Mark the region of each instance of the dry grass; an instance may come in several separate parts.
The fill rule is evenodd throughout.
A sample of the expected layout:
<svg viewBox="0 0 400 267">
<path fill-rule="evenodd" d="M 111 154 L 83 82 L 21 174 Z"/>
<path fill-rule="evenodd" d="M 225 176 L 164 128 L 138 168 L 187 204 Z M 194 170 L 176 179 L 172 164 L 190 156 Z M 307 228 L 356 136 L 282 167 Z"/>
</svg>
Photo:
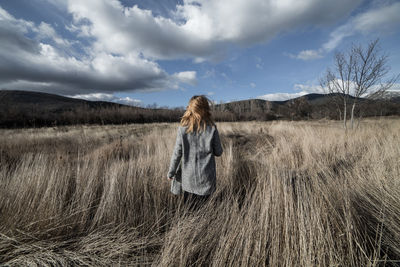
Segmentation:
<svg viewBox="0 0 400 267">
<path fill-rule="evenodd" d="M 0 265 L 13 266 L 124 266 L 128 265 L 185 266 L 197 265 L 230 266 L 393 266 L 400 264 L 400 123 L 397 118 L 379 121 L 365 120 L 355 132 L 345 133 L 337 122 L 219 123 L 224 155 L 217 160 L 217 190 L 208 203 L 197 212 L 189 212 L 180 199 L 169 192 L 169 183 L 165 177 L 175 139 L 176 124 L 158 124 L 115 126 L 82 126 L 20 130 L 1 130 L 0 147 Z"/>
</svg>

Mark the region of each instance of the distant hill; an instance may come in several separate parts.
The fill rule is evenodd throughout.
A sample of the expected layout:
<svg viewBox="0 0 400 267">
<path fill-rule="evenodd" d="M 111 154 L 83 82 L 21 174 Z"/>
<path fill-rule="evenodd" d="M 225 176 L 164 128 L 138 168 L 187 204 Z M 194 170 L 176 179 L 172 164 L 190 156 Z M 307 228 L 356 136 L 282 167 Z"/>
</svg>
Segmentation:
<svg viewBox="0 0 400 267">
<path fill-rule="evenodd" d="M 337 97 L 341 95 L 341 94 L 338 93 L 324 94 L 311 93 L 303 96 L 292 99 L 285 101 L 286 104 L 289 101 L 294 101 L 300 99 L 304 99 L 308 101 L 310 103 L 315 105 L 322 104 L 326 104 L 330 102 L 332 97 Z M 355 99 L 355 97 L 348 95 L 349 100 L 351 100 Z M 363 101 L 365 99 L 360 98 L 356 99 L 359 101 Z"/>
<path fill-rule="evenodd" d="M 184 113 L 179 109 L 156 109 L 135 107 L 104 101 L 89 101 L 40 92 L 8 90 L 0 90 L 0 127 L 23 127 L 77 124 L 111 124 L 157 122 L 177 122 Z M 219 121 L 262 120 L 287 119 L 295 120 L 302 119 L 316 119 L 323 118 L 340 119 L 339 107 L 331 101 L 339 94 L 308 94 L 303 96 L 283 101 L 270 101 L 259 99 L 253 99 L 237 101 L 213 105 L 212 110 L 214 118 Z M 367 99 L 361 98 L 357 99 L 358 104 L 355 113 L 364 116 L 400 115 L 400 96 L 395 91 L 375 99 Z M 349 96 L 349 105 L 355 99 Z"/>
<path fill-rule="evenodd" d="M 36 107 L 42 111 L 56 112 L 60 112 L 69 110 L 73 110 L 77 108 L 87 107 L 92 108 L 109 108 L 113 107 L 117 108 L 125 106 L 121 104 L 103 101 L 91 101 L 66 97 L 54 94 L 30 91 L 8 90 L 0 90 L 0 109 L 2 109 L 13 106 L 13 107 L 17 107 L 21 110 L 27 109 L 32 110 L 32 108 Z"/>
<path fill-rule="evenodd" d="M 29 91 L 7 90 L 0 90 L 0 127 L 32 127 L 56 125 L 83 124 L 110 124 L 133 123 L 178 121 L 182 112 L 178 110 L 152 109 L 129 106 L 121 104 L 104 101 L 91 101 L 61 96 L 53 94 Z"/>
<path fill-rule="evenodd" d="M 239 117 L 246 119 L 273 119 L 288 118 L 293 119 L 316 118 L 337 118 L 341 115 L 338 111 L 338 105 L 341 105 L 340 94 L 319 94 L 314 93 L 283 101 L 271 101 L 259 99 L 253 99 L 229 102 L 215 105 L 214 108 L 217 112 L 227 112 L 234 113 Z M 400 114 L 400 95 L 392 94 L 390 96 L 386 95 L 375 99 L 357 98 L 356 114 L 361 112 L 363 116 L 394 115 Z M 355 97 L 348 95 L 348 104 L 349 108 Z M 339 101 L 336 106 L 333 100 L 335 99 Z"/>
<path fill-rule="evenodd" d="M 398 90 L 387 90 L 385 92 L 374 97 L 371 97 L 374 99 L 383 100 L 400 103 L 400 91 Z"/>
<path fill-rule="evenodd" d="M 242 112 L 251 112 L 255 110 L 269 111 L 273 111 L 280 107 L 284 106 L 288 106 L 297 101 L 305 101 L 311 105 L 325 105 L 331 102 L 331 98 L 339 94 L 322 94 L 312 93 L 302 96 L 287 100 L 279 101 L 271 101 L 260 99 L 254 99 L 235 101 L 216 105 L 216 110 L 226 111 L 230 111 L 239 110 Z M 349 95 L 349 99 L 353 99 L 355 98 Z M 364 99 L 359 98 L 360 101 L 363 101 Z"/>
</svg>

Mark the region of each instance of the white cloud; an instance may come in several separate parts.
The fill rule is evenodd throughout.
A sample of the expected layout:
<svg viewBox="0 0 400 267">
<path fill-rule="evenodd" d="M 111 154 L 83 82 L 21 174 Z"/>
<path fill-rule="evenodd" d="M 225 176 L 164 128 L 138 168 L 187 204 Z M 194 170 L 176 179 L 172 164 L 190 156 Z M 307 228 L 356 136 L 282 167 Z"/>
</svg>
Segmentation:
<svg viewBox="0 0 400 267">
<path fill-rule="evenodd" d="M 366 33 L 377 30 L 381 31 L 389 31 L 393 29 L 397 28 L 400 23 L 400 2 L 395 2 L 395 3 L 376 9 L 371 10 L 356 17 L 352 23 L 353 23 L 355 29 L 361 32 Z"/>
<path fill-rule="evenodd" d="M 135 99 L 128 97 L 122 97 L 124 98 L 120 98 L 116 101 L 115 102 L 127 105 L 136 106 L 140 106 L 142 105 L 142 101 L 137 99 Z"/>
<path fill-rule="evenodd" d="M 400 91 L 400 83 L 397 83 L 393 84 L 393 86 L 387 91 Z"/>
<path fill-rule="evenodd" d="M 281 101 L 288 100 L 293 98 L 300 97 L 309 93 L 305 92 L 299 92 L 297 93 L 279 93 L 267 94 L 259 96 L 257 98 L 266 100 L 271 101 Z"/>
<path fill-rule="evenodd" d="M 219 1 L 203 0 L 198 1 L 186 0 L 183 5 L 179 6 L 177 14 L 186 21 L 184 28 L 191 32 L 198 34 L 210 40 L 218 40 L 229 41 L 248 44 L 267 40 L 271 38 L 277 33 L 298 26 L 310 24 L 322 24 L 334 21 L 339 17 L 348 14 L 354 7 L 358 5 L 359 1 L 342 1 L 334 3 L 330 1 L 315 1 L 311 0 L 297 1 L 285 0 L 287 1 L 278 1 L 250 0 L 246 1 L 236 0 L 221 0 Z M 318 13 L 329 10 L 329 14 L 322 15 Z"/>
<path fill-rule="evenodd" d="M 327 0 L 306 0 L 302 1 L 290 0 L 281 1 L 271 0 L 218 0 L 185 0 L 172 11 L 169 17 L 156 16 L 149 10 L 142 9 L 137 6 L 125 7 L 119 0 L 68 0 L 45 0 L 58 8 L 58 12 L 68 12 L 73 17 L 73 21 L 64 27 L 79 39 L 73 41 L 63 38 L 52 25 L 45 22 L 37 24 L 21 19 L 17 19 L 0 7 L 0 33 L 2 37 L 0 45 L 0 87 L 18 88 L 30 84 L 41 90 L 70 95 L 139 90 L 160 90 L 170 88 L 181 88 L 181 84 L 195 85 L 197 80 L 195 71 L 185 70 L 169 75 L 155 60 L 168 59 L 190 58 L 199 63 L 208 60 L 220 60 L 230 45 L 238 45 L 246 46 L 270 40 L 279 33 L 310 25 L 320 25 L 334 22 L 347 15 L 359 4 L 361 0 L 352 1 L 340 0 L 334 2 Z M 262 62 L 257 62 L 257 67 L 262 67 Z M 221 75 L 230 81 L 226 74 Z"/>
<path fill-rule="evenodd" d="M 191 33 L 186 30 L 179 24 L 168 18 L 158 17 L 154 17 L 150 10 L 142 10 L 136 6 L 130 7 L 125 7 L 118 1 L 92 0 L 81 1 L 79 0 L 70 0 L 68 6 L 69 11 L 73 14 L 77 27 L 85 27 L 85 32 L 91 36 L 96 37 L 95 49 L 112 53 L 122 54 L 133 53 L 142 53 L 149 58 L 173 58 L 178 56 L 191 55 L 195 55 L 200 58 L 205 55 L 208 55 L 213 49 L 211 43 L 201 37 Z M 84 20 L 88 20 L 90 24 L 84 23 L 79 25 Z"/>
<path fill-rule="evenodd" d="M 69 41 L 64 39 L 59 36 L 51 25 L 47 23 L 43 22 L 41 22 L 37 28 L 35 30 L 39 31 L 38 32 L 38 38 L 42 40 L 45 39 L 49 39 L 55 42 L 56 44 L 64 46 L 70 46 L 70 42 Z"/>
<path fill-rule="evenodd" d="M 302 93 L 307 93 L 305 94 L 314 93 L 323 94 L 328 93 L 328 91 L 326 87 L 324 88 L 319 85 L 311 84 L 295 84 L 294 86 L 294 90 L 298 90 Z M 382 86 L 386 86 L 385 82 L 382 84 L 377 84 L 370 87 L 368 91 L 360 97 L 364 97 L 377 91 L 382 89 L 381 85 Z M 352 95 L 356 94 L 355 93 L 356 85 L 354 82 L 350 82 L 349 87 L 349 93 Z M 396 91 L 400 90 L 400 84 L 398 83 L 394 83 L 390 89 L 387 91 Z M 338 79 L 336 83 L 341 84 L 342 83 L 340 79 Z"/>
<path fill-rule="evenodd" d="M 258 98 L 270 101 L 282 101 L 291 99 L 303 96 L 309 94 L 313 93 L 324 94 L 325 92 L 323 88 L 321 86 L 312 84 L 295 84 L 293 89 L 296 91 L 300 91 L 301 92 L 291 93 L 278 93 L 266 94 L 258 97 Z"/>
<path fill-rule="evenodd" d="M 34 26 L 33 22 L 21 19 L 17 19 L 15 18 L 4 9 L 0 6 L 0 27 L 4 28 L 3 30 L 9 29 L 10 30 L 17 31 L 23 33 L 28 33 L 28 31 L 32 30 Z M 2 42 L 7 41 L 6 38 L 8 36 L 2 36 Z"/>
<path fill-rule="evenodd" d="M 339 27 L 332 32 L 330 33 L 330 37 L 328 41 L 323 44 L 321 49 L 319 50 L 322 52 L 329 52 L 333 50 L 341 43 L 344 38 L 351 36 L 355 34 L 355 30 L 353 25 L 351 21 Z"/>
<path fill-rule="evenodd" d="M 322 87 L 319 85 L 314 84 L 310 84 L 306 83 L 308 84 L 295 84 L 293 88 L 295 90 L 296 90 L 307 93 L 307 94 L 312 93 L 324 94 L 329 93 L 327 87 Z M 349 92 L 350 94 L 354 94 L 354 93 L 356 86 L 354 82 L 350 82 L 349 85 Z M 336 83 L 338 84 L 342 84 L 342 80 L 340 80 L 338 79 Z"/>
<path fill-rule="evenodd" d="M 305 60 L 316 59 L 322 57 L 324 53 L 332 51 L 347 37 L 354 35 L 358 33 L 367 34 L 377 30 L 381 32 L 386 31 L 391 31 L 400 25 L 400 2 L 396 2 L 394 3 L 388 4 L 371 9 L 354 17 L 349 19 L 346 23 L 340 26 L 330 33 L 330 37 L 328 41 L 323 44 L 322 47 L 316 50 L 303 50 L 296 55 L 290 54 L 286 54 L 290 57 Z"/>
<path fill-rule="evenodd" d="M 303 96 L 312 93 L 323 94 L 327 93 L 324 88 L 318 85 L 310 84 L 295 84 L 293 89 L 301 92 L 291 93 L 275 93 L 262 95 L 257 97 L 257 98 L 266 100 L 271 101 L 283 101 Z M 400 83 L 396 83 L 388 90 L 389 94 L 390 92 L 394 92 L 395 93 L 400 92 Z M 376 85 L 371 88 L 368 93 L 365 94 L 360 97 L 365 97 L 372 93 L 377 91 L 379 89 L 379 85 Z M 354 94 L 354 90 L 355 86 L 356 85 L 352 84 L 350 86 L 350 94 Z"/>
<path fill-rule="evenodd" d="M 310 60 L 317 59 L 322 57 L 322 51 L 320 50 L 304 50 L 300 52 L 299 53 L 298 55 L 294 55 L 290 54 L 288 55 L 292 58 L 295 58 L 303 60 Z"/>
<path fill-rule="evenodd" d="M 400 84 L 398 83 L 394 83 L 387 91 L 389 94 L 392 93 L 400 93 Z M 378 85 L 371 86 L 370 90 L 363 95 L 362 96 L 362 97 L 369 96 L 367 95 L 375 93 L 382 88 L 380 84 Z M 382 86 L 384 86 L 388 84 L 384 83 L 383 82 Z"/>
<path fill-rule="evenodd" d="M 53 93 L 52 89 L 56 87 L 57 85 L 47 82 L 40 82 L 20 80 L 14 80 L 16 81 L 12 81 L 1 83 L 0 84 L 0 89 L 17 90 L 28 90 L 28 89 L 32 91 L 45 91 L 49 93 Z"/>
<path fill-rule="evenodd" d="M 98 93 L 94 93 L 90 94 L 85 94 L 71 95 L 73 96 L 67 95 L 69 97 L 87 100 L 94 101 L 105 101 L 134 106 L 140 106 L 142 105 L 142 101 L 137 99 L 134 99 L 130 97 L 118 97 L 112 94 Z"/>
<path fill-rule="evenodd" d="M 186 57 L 193 57 L 196 62 L 201 62 L 210 57 L 218 58 L 228 43 L 244 45 L 249 45 L 269 40 L 279 33 L 307 25 L 319 25 L 334 22 L 347 15 L 359 4 L 361 0 L 352 1 L 340 0 L 336 1 L 306 0 L 301 1 L 289 0 L 284 1 L 264 0 L 221 0 L 217 1 L 207 0 L 185 0 L 181 5 L 177 5 L 171 19 L 153 15 L 151 11 L 141 9 L 136 6 L 130 7 L 124 7 L 119 1 L 91 0 L 82 1 L 78 0 L 69 0 L 68 9 L 73 15 L 78 28 L 96 38 L 96 48 L 107 52 L 124 54 L 131 52 L 143 53 L 146 57 L 160 59 Z M 90 23 L 81 23 L 87 19 Z"/>
<path fill-rule="evenodd" d="M 192 85 L 196 83 L 196 71 L 186 71 L 170 75 L 163 70 L 157 63 L 138 54 L 132 53 L 127 53 L 123 55 L 113 54 L 100 50 L 96 50 L 82 57 L 71 56 L 57 45 L 64 46 L 69 44 L 59 36 L 51 25 L 43 22 L 38 25 L 28 21 L 16 19 L 6 11 L 0 7 L 0 34 L 2 38 L 0 46 L 0 88 L 9 89 L 32 90 L 71 95 L 82 93 L 106 92 L 142 90 L 162 90 L 170 88 L 175 88 L 184 83 Z M 34 35 L 32 40 L 24 35 L 28 32 Z"/>
<path fill-rule="evenodd" d="M 14 17 L 10 15 L 7 11 L 0 7 L 0 21 L 7 20 L 14 20 Z"/>
<path fill-rule="evenodd" d="M 85 48 L 81 57 L 70 56 L 57 47 L 70 45 L 69 41 L 62 38 L 52 26 L 44 22 L 36 25 L 32 22 L 16 19 L 0 7 L 0 31 L 10 38 L 2 39 L 0 46 L 0 86 L 17 87 L 29 83 L 39 86 L 39 82 L 46 83 L 42 90 L 55 90 L 60 93 L 77 94 L 82 91 L 86 93 L 140 90 L 159 90 L 169 88 L 179 88 L 182 83 L 195 85 L 197 81 L 196 72 L 184 70 L 170 75 L 160 67 L 156 60 L 161 59 L 176 59 L 188 57 L 199 63 L 209 59 L 219 59 L 230 44 L 246 46 L 270 40 L 279 33 L 310 25 L 321 25 L 335 22 L 349 14 L 362 1 L 296 0 L 277 1 L 273 0 L 215 0 L 184 0 L 169 17 L 156 16 L 149 10 L 141 9 L 137 6 L 125 7 L 119 0 L 71 0 L 67 2 L 60 0 L 45 0 L 72 14 L 73 20 L 66 28 L 81 37 L 85 36 Z M 371 12 L 369 16 L 360 16 L 352 20 L 358 32 L 372 27 L 370 22 L 381 25 L 396 19 L 394 12 L 386 9 L 380 12 Z M 325 50 L 333 48 L 348 31 L 344 26 L 342 32 L 338 31 L 324 47 Z M 321 56 L 320 50 L 304 50 L 296 56 L 301 59 L 313 59 Z M 26 37 L 28 32 L 36 32 L 36 37 L 31 39 Z M 256 62 L 256 68 L 263 68 L 263 62 Z M 226 73 L 220 74 L 229 81 Z M 386 18 L 379 17 L 386 14 Z"/>
<path fill-rule="evenodd" d="M 193 62 L 199 64 L 197 63 L 202 63 L 206 61 L 208 59 L 201 57 L 197 57 L 195 58 L 194 58 Z"/>
<path fill-rule="evenodd" d="M 194 71 L 186 71 L 182 72 L 176 73 L 172 75 L 176 80 L 182 83 L 190 84 L 191 85 L 195 85 L 197 82 L 196 76 L 196 72 Z"/>
<path fill-rule="evenodd" d="M 320 85 L 310 84 L 295 84 L 294 86 L 294 90 L 296 90 L 307 93 L 318 93 L 322 94 L 325 93 L 324 88 L 323 89 Z"/>
<path fill-rule="evenodd" d="M 253 88 L 257 87 L 256 86 L 256 84 L 252 82 L 251 81 L 250 86 Z"/>
</svg>

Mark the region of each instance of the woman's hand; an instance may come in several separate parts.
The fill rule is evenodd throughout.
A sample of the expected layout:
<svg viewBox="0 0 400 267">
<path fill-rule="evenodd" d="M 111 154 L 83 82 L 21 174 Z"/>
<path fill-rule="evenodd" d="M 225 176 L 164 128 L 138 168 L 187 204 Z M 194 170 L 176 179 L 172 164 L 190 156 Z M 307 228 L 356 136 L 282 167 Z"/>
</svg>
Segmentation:
<svg viewBox="0 0 400 267">
<path fill-rule="evenodd" d="M 173 177 L 167 177 L 168 180 L 171 181 L 173 180 Z"/>
</svg>

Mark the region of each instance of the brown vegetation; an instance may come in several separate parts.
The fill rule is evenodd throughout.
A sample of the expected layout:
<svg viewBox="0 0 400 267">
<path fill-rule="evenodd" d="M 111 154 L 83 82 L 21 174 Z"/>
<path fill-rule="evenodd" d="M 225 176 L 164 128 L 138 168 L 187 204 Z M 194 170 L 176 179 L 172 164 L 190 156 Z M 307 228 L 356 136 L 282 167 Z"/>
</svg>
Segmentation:
<svg viewBox="0 0 400 267">
<path fill-rule="evenodd" d="M 175 138 L 177 124 L 153 124 L 110 126 L 81 126 L 33 129 L 1 130 L 0 141 L 0 265 L 13 266 L 92 266 L 129 265 L 186 266 L 194 265 L 233 266 L 390 266 L 400 263 L 400 146 L 400 119 L 365 120 L 348 137 L 338 122 L 325 121 L 315 122 L 218 123 L 225 153 L 217 161 L 217 190 L 208 203 L 197 212 L 189 212 L 182 204 L 181 199 L 170 193 L 166 174 Z"/>
</svg>

